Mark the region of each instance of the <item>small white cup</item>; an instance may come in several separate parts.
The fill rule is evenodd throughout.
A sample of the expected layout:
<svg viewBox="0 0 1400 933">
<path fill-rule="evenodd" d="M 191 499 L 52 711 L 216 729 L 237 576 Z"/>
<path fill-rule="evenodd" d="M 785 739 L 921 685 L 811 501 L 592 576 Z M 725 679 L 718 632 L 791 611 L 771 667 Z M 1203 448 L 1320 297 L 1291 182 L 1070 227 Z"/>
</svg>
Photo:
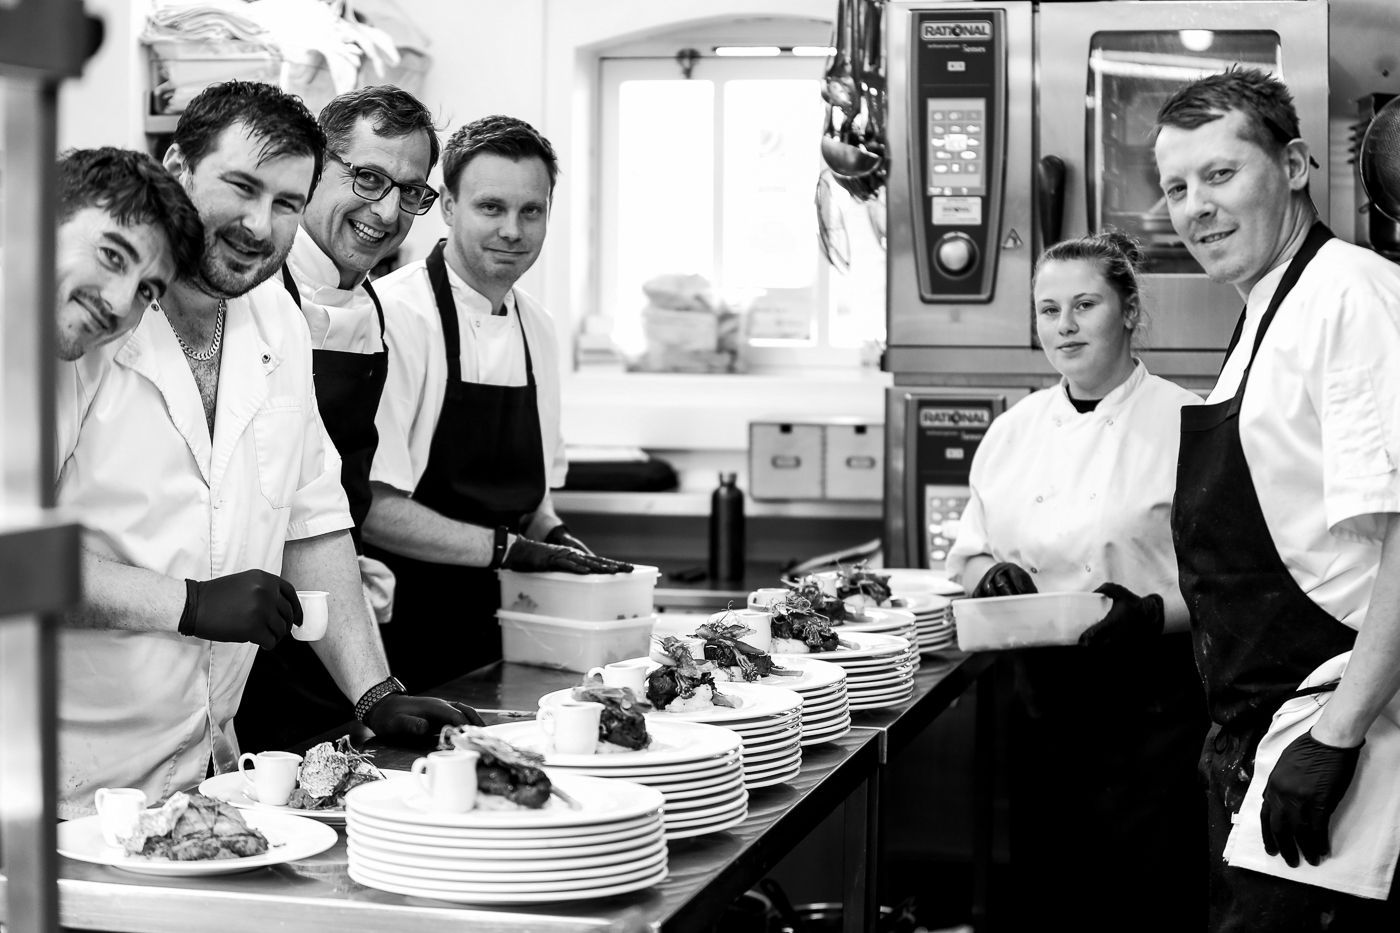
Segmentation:
<svg viewBox="0 0 1400 933">
<path fill-rule="evenodd" d="M 599 740 L 599 725 L 603 704 L 594 702 L 567 700 L 557 705 L 541 709 L 537 717 L 543 731 L 551 737 L 554 751 L 560 754 L 594 754 Z"/>
<path fill-rule="evenodd" d="M 606 687 L 630 688 L 639 697 L 643 696 L 646 676 L 651 665 L 651 661 L 644 659 L 634 659 L 610 663 L 605 666 L 592 668 L 586 676 L 591 680 L 595 675 L 600 677 Z"/>
<path fill-rule="evenodd" d="M 96 808 L 100 817 L 101 828 L 104 841 L 108 846 L 116 847 L 121 845 L 121 838 L 129 835 L 135 826 L 137 814 L 147 808 L 147 800 L 144 791 L 136 788 L 110 788 L 105 787 L 97 789 L 94 796 Z"/>
<path fill-rule="evenodd" d="M 303 618 L 301 626 L 292 626 L 291 634 L 294 639 L 308 642 L 317 641 L 324 637 L 328 623 L 328 591 L 296 591 L 303 610 Z"/>
<path fill-rule="evenodd" d="M 747 605 L 749 609 L 766 609 L 785 600 L 791 591 L 786 588 L 761 588 L 750 593 L 748 598 Z"/>
<path fill-rule="evenodd" d="M 433 809 L 444 812 L 458 813 L 469 811 L 474 807 L 477 795 L 477 767 L 479 752 L 471 750 L 450 750 L 430 753 L 427 757 L 416 759 L 410 770 L 419 776 L 418 781 L 430 798 Z"/>
<path fill-rule="evenodd" d="M 730 624 L 740 624 L 752 630 L 748 635 L 743 636 L 740 640 L 766 653 L 772 653 L 771 614 L 767 610 L 745 609 L 727 612 Z"/>
<path fill-rule="evenodd" d="M 267 751 L 260 753 L 244 753 L 239 760 L 239 769 L 244 778 L 245 785 L 253 791 L 258 802 L 272 806 L 284 806 L 295 788 L 302 757 L 297 754 L 279 751 Z M 254 763 L 254 773 L 251 777 L 246 773 L 245 764 L 250 761 Z"/>
</svg>

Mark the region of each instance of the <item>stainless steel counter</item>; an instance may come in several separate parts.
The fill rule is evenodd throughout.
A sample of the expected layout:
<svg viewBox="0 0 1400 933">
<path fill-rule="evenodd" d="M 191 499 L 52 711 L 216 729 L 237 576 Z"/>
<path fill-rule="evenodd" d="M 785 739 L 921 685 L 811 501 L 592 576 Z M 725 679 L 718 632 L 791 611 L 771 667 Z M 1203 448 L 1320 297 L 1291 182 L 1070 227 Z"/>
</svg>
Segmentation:
<svg viewBox="0 0 1400 933">
<path fill-rule="evenodd" d="M 241 875 L 185 880 L 153 878 L 60 858 L 60 920 L 65 928 L 152 933 L 239 933 L 284 930 L 354 933 L 391 929 L 428 933 L 455 931 L 600 931 L 662 930 L 683 933 L 708 929 L 736 896 L 753 885 L 844 801 L 846 822 L 845 869 L 848 931 L 860 930 L 875 907 L 880 766 L 906 718 L 927 724 L 991 664 L 979 656 L 954 656 L 944 660 L 928 659 L 917 677 L 915 696 L 898 710 L 856 714 L 857 727 L 844 739 L 804 749 L 803 770 L 793 782 L 752 792 L 748 820 L 733 831 L 669 843 L 669 879 L 650 890 L 601 900 L 572 902 L 549 907 L 476 909 L 427 899 L 398 896 L 363 887 L 349 879 L 343 832 L 339 844 L 318 857 Z M 486 708 L 533 709 L 540 694 L 576 683 L 577 674 L 500 663 L 462 677 L 433 693 Z M 369 741 L 383 767 L 405 767 L 422 752 Z M 5 916 L 4 888 L 0 878 L 0 917 Z"/>
</svg>

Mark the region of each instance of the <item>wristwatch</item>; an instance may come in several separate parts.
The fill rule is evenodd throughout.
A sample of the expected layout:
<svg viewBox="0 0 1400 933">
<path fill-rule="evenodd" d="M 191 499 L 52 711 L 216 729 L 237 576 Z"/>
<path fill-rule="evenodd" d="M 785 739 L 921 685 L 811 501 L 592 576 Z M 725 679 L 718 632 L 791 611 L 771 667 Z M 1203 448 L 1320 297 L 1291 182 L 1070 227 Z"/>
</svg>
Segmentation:
<svg viewBox="0 0 1400 933">
<path fill-rule="evenodd" d="M 495 530 L 494 543 L 491 561 L 488 566 L 488 570 L 500 569 L 509 550 L 509 529 L 504 525 L 498 525 Z"/>
<path fill-rule="evenodd" d="M 406 688 L 396 677 L 392 676 L 370 688 L 355 704 L 354 712 L 357 719 L 362 722 L 378 702 L 390 694 L 406 694 Z"/>
</svg>

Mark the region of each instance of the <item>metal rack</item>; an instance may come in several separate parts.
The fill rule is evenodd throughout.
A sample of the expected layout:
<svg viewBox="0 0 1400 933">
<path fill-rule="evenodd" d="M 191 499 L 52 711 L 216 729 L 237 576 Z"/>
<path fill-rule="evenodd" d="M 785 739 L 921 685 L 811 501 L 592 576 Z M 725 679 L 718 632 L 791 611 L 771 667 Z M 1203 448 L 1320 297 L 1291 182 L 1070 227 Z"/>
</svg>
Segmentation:
<svg viewBox="0 0 1400 933">
<path fill-rule="evenodd" d="M 79 598 L 79 528 L 53 513 L 54 365 L 53 329 L 54 233 L 58 87 L 63 78 L 76 76 L 101 37 L 101 23 L 84 15 L 80 0 L 9 0 L 0 3 L 0 84 L 4 93 L 3 202 L 4 293 L 0 329 L 0 377 L 0 435 L 3 439 L 0 527 L 0 863 L 5 875 L 0 918 L 9 933 L 58 933 L 56 832 L 56 614 Z"/>
</svg>

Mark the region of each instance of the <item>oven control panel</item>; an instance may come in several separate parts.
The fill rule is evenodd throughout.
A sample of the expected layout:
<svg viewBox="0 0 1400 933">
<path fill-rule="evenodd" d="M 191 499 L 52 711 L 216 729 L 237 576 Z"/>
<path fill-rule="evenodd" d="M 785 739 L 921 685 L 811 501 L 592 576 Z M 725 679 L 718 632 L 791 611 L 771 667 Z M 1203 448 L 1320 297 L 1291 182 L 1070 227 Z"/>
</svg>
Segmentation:
<svg viewBox="0 0 1400 933">
<path fill-rule="evenodd" d="M 921 296 L 925 302 L 990 302 L 993 297 L 999 248 L 999 227 L 1004 178 L 1005 68 L 1004 11 L 996 9 L 917 10 L 911 18 L 911 164 L 916 183 L 911 186 L 917 245 L 917 263 Z"/>
<path fill-rule="evenodd" d="M 909 501 L 916 511 L 909 517 L 917 530 L 918 566 L 937 568 L 942 567 L 953 542 L 957 539 L 961 517 L 970 496 L 969 480 L 973 458 L 992 421 L 1004 408 L 1004 400 L 998 397 L 964 397 L 932 396 L 913 399 L 906 436 L 905 468 L 914 487 Z"/>
</svg>

